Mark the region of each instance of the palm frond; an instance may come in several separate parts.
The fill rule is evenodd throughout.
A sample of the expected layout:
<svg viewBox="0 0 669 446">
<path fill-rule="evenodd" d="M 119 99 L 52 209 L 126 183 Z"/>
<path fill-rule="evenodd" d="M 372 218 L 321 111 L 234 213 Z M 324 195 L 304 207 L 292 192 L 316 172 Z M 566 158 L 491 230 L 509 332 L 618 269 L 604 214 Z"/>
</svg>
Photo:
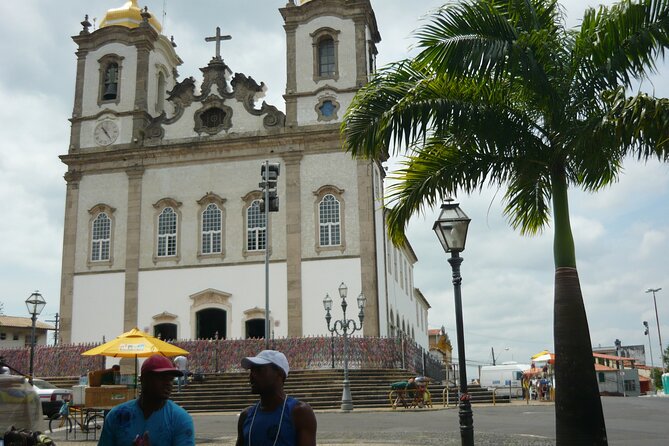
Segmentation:
<svg viewBox="0 0 669 446">
<path fill-rule="evenodd" d="M 589 8 L 585 13 L 579 32 L 575 38 L 573 65 L 574 92 L 581 98 L 594 98 L 606 90 L 611 90 L 621 85 L 627 87 L 631 86 L 633 79 L 638 79 L 657 72 L 656 60 L 660 56 L 664 56 L 664 51 L 669 45 L 669 0 L 642 0 L 635 2 L 625 0 L 610 7 L 601 6 L 597 9 Z"/>
</svg>

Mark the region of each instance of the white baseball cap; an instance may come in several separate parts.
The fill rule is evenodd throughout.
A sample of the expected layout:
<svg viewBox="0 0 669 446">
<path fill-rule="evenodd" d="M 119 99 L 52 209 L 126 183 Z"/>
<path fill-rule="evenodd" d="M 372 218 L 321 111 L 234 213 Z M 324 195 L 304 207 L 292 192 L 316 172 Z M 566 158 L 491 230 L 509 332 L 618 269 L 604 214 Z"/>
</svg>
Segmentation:
<svg viewBox="0 0 669 446">
<path fill-rule="evenodd" d="M 283 370 L 287 378 L 289 371 L 289 364 L 285 355 L 281 352 L 273 350 L 263 350 L 254 357 L 246 357 L 242 359 L 241 364 L 244 369 L 249 369 L 255 365 L 262 365 L 273 364 Z"/>
</svg>

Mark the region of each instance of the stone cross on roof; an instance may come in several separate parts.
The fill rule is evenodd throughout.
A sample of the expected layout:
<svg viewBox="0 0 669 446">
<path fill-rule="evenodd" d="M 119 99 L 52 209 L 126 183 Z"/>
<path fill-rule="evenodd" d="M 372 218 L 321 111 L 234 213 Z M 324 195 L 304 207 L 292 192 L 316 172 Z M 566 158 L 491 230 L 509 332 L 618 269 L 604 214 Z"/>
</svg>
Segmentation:
<svg viewBox="0 0 669 446">
<path fill-rule="evenodd" d="M 215 59 L 220 60 L 221 60 L 220 51 L 220 42 L 224 40 L 230 40 L 233 38 L 229 35 L 221 35 L 221 31 L 219 26 L 216 29 L 216 35 L 212 37 L 206 37 L 205 40 L 207 42 L 216 42 L 216 52 Z"/>
</svg>

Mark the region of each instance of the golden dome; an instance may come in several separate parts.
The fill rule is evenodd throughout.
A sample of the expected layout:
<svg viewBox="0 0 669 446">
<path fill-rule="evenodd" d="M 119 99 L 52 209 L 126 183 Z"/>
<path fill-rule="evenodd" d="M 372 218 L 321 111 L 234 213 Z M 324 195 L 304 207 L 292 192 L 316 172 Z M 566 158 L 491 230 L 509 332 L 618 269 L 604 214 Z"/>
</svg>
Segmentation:
<svg viewBox="0 0 669 446">
<path fill-rule="evenodd" d="M 101 22 L 99 27 L 102 28 L 110 26 L 124 26 L 128 28 L 136 28 L 142 23 L 141 10 L 137 4 L 137 0 L 128 0 L 122 7 L 114 9 L 110 9 L 105 15 Z M 160 33 L 162 29 L 160 22 L 152 14 L 149 20 L 150 25 L 158 32 Z"/>
</svg>

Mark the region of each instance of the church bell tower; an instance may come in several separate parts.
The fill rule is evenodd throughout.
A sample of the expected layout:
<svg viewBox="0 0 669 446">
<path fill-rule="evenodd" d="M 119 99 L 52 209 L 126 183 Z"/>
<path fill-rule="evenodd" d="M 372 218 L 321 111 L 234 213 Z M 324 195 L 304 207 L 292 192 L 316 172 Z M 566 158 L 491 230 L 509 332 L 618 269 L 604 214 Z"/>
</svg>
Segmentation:
<svg viewBox="0 0 669 446">
<path fill-rule="evenodd" d="M 376 46 L 381 40 L 374 13 L 369 0 L 296 0 L 291 0 L 286 6 L 280 10 L 285 22 L 284 26 L 287 38 L 287 83 L 285 96 L 286 104 L 287 126 L 291 127 L 340 122 L 356 91 L 366 83 L 375 70 Z"/>
<path fill-rule="evenodd" d="M 168 90 L 176 84 L 176 69 L 182 62 L 175 52 L 173 43 L 161 34 L 161 24 L 146 8 L 140 9 L 136 0 L 126 1 L 122 7 L 107 11 L 97 30 L 91 31 L 91 25 L 87 17 L 82 23 L 82 32 L 72 38 L 78 46 L 77 57 L 77 72 L 70 147 L 70 153 L 95 151 L 122 148 L 129 148 L 141 145 L 144 137 L 143 130 L 152 117 L 160 115 L 169 105 L 164 101 Z"/>
</svg>

